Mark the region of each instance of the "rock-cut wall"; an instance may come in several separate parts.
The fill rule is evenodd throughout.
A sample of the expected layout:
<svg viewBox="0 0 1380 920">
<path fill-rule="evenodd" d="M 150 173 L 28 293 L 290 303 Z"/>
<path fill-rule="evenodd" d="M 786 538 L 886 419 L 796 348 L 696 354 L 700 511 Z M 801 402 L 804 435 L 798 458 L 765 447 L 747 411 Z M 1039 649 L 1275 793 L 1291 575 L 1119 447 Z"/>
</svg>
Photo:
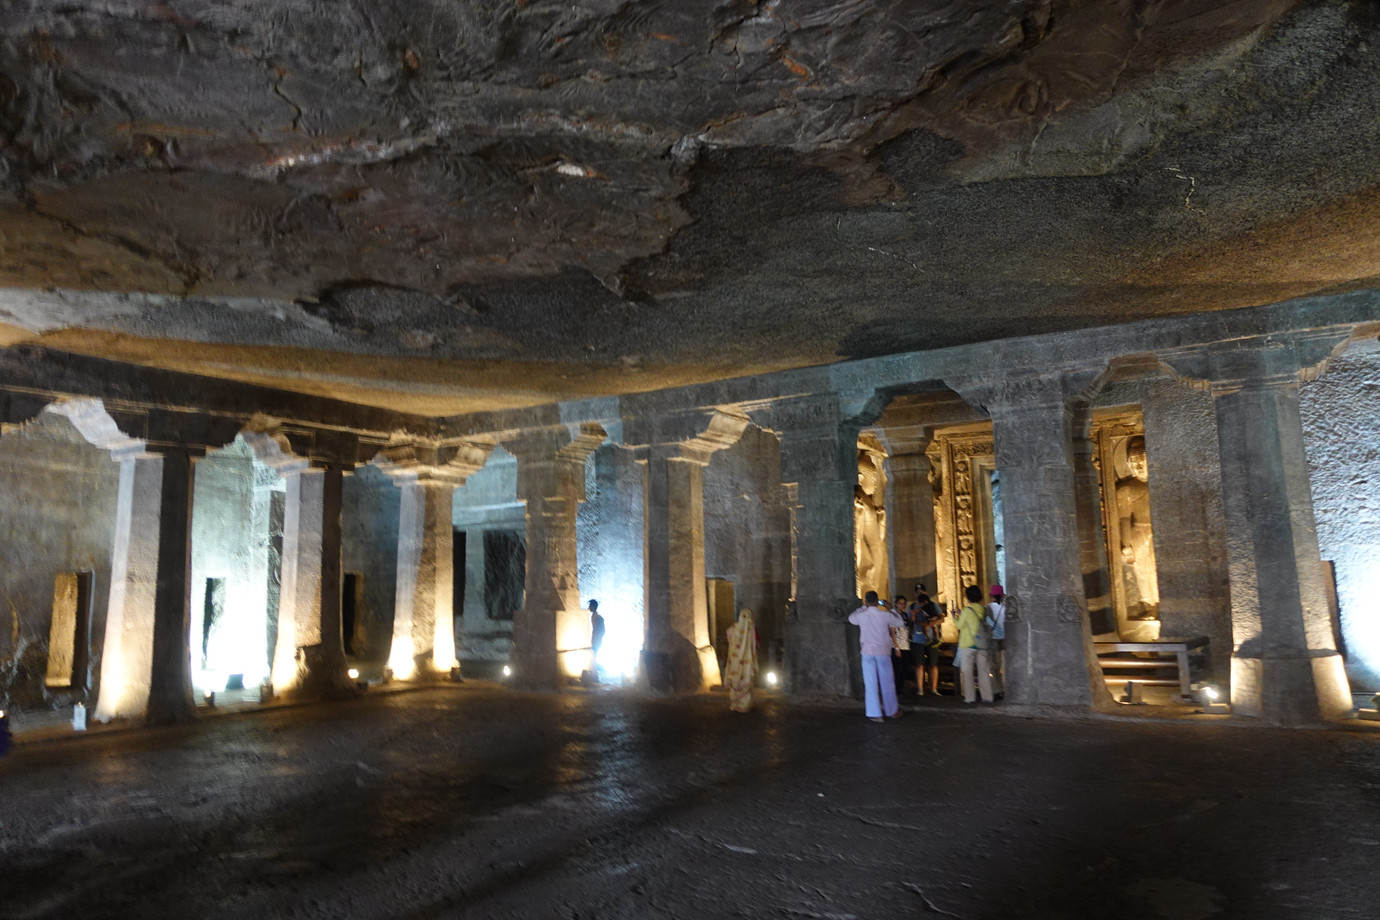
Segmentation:
<svg viewBox="0 0 1380 920">
<path fill-rule="evenodd" d="M 1301 408 L 1321 557 L 1335 566 L 1340 636 L 1353 692 L 1380 690 L 1380 347 L 1373 341 L 1354 345 L 1350 351 L 1334 361 L 1320 378 L 1301 387 Z"/>
<path fill-rule="evenodd" d="M 111 555 L 118 488 L 118 467 L 109 454 L 86 443 L 65 419 L 47 414 L 0 438 L 0 477 L 7 489 L 6 500 L 0 503 L 0 639 L 0 708 L 54 708 L 84 699 L 88 704 L 96 698 L 110 582 Z M 55 580 L 60 573 L 92 572 L 87 635 L 88 666 L 73 687 L 45 688 Z"/>
</svg>

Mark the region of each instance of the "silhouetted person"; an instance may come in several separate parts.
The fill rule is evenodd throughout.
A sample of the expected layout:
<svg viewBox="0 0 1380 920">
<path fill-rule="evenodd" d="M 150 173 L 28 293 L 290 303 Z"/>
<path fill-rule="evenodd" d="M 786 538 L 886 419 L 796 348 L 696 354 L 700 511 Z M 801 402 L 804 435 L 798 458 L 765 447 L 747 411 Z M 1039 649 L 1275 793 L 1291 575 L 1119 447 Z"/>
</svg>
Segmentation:
<svg viewBox="0 0 1380 920">
<path fill-rule="evenodd" d="M 598 612 L 598 601 L 591 599 L 588 604 L 588 609 L 590 613 L 591 627 L 591 665 L 588 675 L 593 682 L 598 683 L 598 656 L 605 634 L 605 620 Z"/>
</svg>

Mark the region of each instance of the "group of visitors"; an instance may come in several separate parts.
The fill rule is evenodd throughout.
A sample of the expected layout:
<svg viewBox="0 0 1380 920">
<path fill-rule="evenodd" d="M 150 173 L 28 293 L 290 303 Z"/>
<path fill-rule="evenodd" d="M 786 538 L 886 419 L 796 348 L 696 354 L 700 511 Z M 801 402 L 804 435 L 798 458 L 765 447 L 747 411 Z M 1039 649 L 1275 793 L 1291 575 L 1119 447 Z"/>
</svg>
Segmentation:
<svg viewBox="0 0 1380 920">
<path fill-rule="evenodd" d="M 866 592 L 863 605 L 850 614 L 847 621 L 858 626 L 867 718 L 878 722 L 902 717 L 899 700 L 909 675 L 913 674 L 918 696 L 939 695 L 939 667 L 945 611 L 929 597 L 920 584 L 913 602 L 898 594 L 890 606 L 873 591 Z M 991 601 L 984 607 L 980 588 L 969 585 L 965 590 L 966 604 L 954 618 L 958 634 L 953 663 L 964 703 L 991 703 L 1005 696 L 1002 674 L 1006 618 L 1006 599 L 1003 587 L 994 583 L 989 592 Z M 756 678 L 758 637 L 751 610 L 743 608 L 727 631 L 727 652 L 723 680 L 733 711 L 746 712 L 752 708 L 752 690 Z M 592 672 L 597 675 L 597 656 L 605 631 L 597 600 L 588 602 L 591 619 Z"/>
<path fill-rule="evenodd" d="M 925 594 L 924 585 L 918 585 L 914 602 L 899 594 L 890 607 L 873 591 L 867 592 L 862 606 L 849 615 L 849 622 L 858 626 L 867 718 L 877 722 L 903 715 L 898 702 L 910 674 L 914 674 L 917 695 L 939 695 L 939 662 L 942 645 L 942 627 L 947 614 Z M 979 695 L 985 704 L 1004 698 L 1003 659 L 1006 618 L 1006 596 L 1001 584 L 991 585 L 990 602 L 984 607 L 982 591 L 976 585 L 965 588 L 966 604 L 954 618 L 958 634 L 953 665 L 964 703 L 975 703 Z"/>
</svg>

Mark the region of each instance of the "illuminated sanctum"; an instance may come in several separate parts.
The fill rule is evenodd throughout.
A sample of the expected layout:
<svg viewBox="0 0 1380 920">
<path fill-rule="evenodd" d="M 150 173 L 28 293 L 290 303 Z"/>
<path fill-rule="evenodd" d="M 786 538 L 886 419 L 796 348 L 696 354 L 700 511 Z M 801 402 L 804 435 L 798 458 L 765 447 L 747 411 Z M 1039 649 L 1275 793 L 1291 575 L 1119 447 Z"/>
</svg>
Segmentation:
<svg viewBox="0 0 1380 920">
<path fill-rule="evenodd" d="M 1351 717 L 1355 698 L 1380 689 L 1380 253 L 1380 55 L 1375 4 L 1262 0 L 1126 5 L 1052 2 L 889 4 L 440 2 L 128 3 L 16 4 L 0 16 L 0 579 L 0 708 L 39 712 L 86 706 L 96 720 L 188 721 L 212 693 L 275 699 L 349 696 L 372 684 L 482 678 L 549 692 L 592 682 L 679 696 L 720 686 L 735 611 L 754 610 L 763 666 L 791 699 L 852 697 L 862 686 L 856 634 L 845 621 L 867 591 L 913 597 L 920 585 L 952 614 L 969 586 L 1008 591 L 1004 705 L 1104 711 L 1148 688 L 1180 701 L 1215 686 L 1237 716 L 1294 727 Z M 590 601 L 607 628 L 595 656 Z"/>
</svg>

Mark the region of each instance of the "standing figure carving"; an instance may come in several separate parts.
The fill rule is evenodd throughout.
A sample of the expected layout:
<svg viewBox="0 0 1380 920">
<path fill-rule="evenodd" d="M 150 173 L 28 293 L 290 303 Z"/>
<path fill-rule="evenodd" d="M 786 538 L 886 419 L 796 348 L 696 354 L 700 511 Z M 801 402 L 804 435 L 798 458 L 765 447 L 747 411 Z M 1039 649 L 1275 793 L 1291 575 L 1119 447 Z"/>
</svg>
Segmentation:
<svg viewBox="0 0 1380 920">
<path fill-rule="evenodd" d="M 1122 576 L 1128 619 L 1157 619 L 1159 600 L 1150 514 L 1150 500 L 1145 442 L 1142 436 L 1136 435 L 1128 439 L 1126 449 L 1127 475 L 1117 480 L 1116 495 Z"/>
<path fill-rule="evenodd" d="M 886 543 L 882 458 L 869 451 L 860 451 L 858 483 L 855 489 L 855 553 L 857 572 L 857 592 L 860 597 L 870 590 L 886 589 L 889 577 Z"/>
</svg>

